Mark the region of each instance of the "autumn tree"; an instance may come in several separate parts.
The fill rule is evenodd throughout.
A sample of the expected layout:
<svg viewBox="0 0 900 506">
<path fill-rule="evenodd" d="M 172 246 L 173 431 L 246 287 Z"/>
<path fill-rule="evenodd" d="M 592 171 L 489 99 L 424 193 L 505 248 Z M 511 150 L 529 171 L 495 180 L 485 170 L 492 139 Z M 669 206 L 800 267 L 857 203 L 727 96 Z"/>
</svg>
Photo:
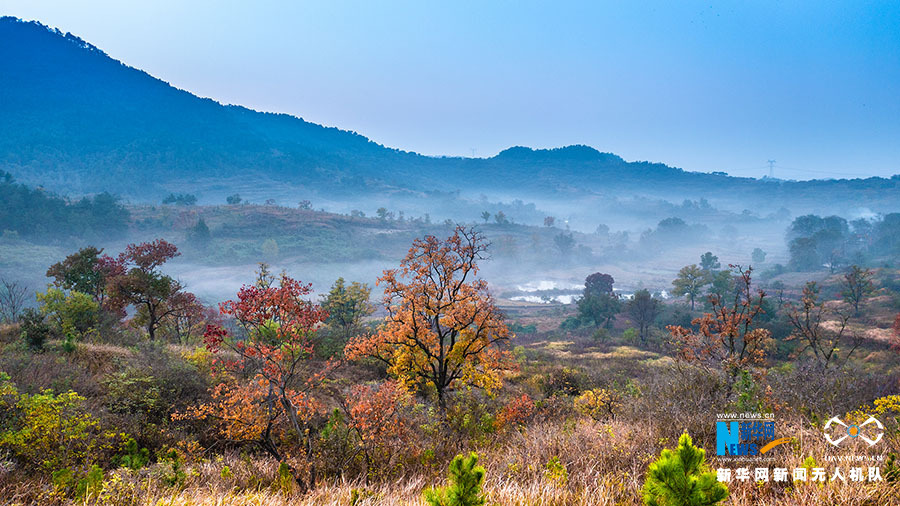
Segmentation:
<svg viewBox="0 0 900 506">
<path fill-rule="evenodd" d="M 875 287 L 872 281 L 874 274 L 870 269 L 865 269 L 853 264 L 843 276 L 841 280 L 842 294 L 844 301 L 853 307 L 854 315 L 859 315 L 859 306 L 866 298 L 874 293 Z"/>
<path fill-rule="evenodd" d="M 502 315 L 495 305 L 485 280 L 478 278 L 478 261 L 485 258 L 487 244 L 481 234 L 474 229 L 458 226 L 449 238 L 442 240 L 430 235 L 415 241 L 398 269 L 387 270 L 378 281 L 378 286 L 384 286 L 384 305 L 388 314 L 381 328 L 374 335 L 354 337 L 344 351 L 348 359 L 373 358 L 386 364 L 389 371 L 407 384 L 434 389 L 441 411 L 445 412 L 448 393 L 460 386 L 467 385 L 493 390 L 501 384 L 500 372 L 508 365 L 509 353 L 500 346 L 511 337 Z"/>
<path fill-rule="evenodd" d="M 709 273 L 709 281 L 707 291 L 707 300 L 706 305 L 710 308 L 710 301 L 714 298 L 718 299 L 722 304 L 728 305 L 732 303 L 735 298 L 739 297 L 741 289 L 741 283 L 739 276 L 735 276 L 731 270 L 713 271 Z"/>
<path fill-rule="evenodd" d="M 756 372 L 765 362 L 768 351 L 774 344 L 769 330 L 755 327 L 754 321 L 764 313 L 763 305 L 766 295 L 763 290 L 754 290 L 751 276 L 752 268 L 743 269 L 739 266 L 729 266 L 737 273 L 738 287 L 735 297 L 728 302 L 716 295 L 709 295 L 711 311 L 693 320 L 692 324 L 698 327 L 697 331 L 679 326 L 667 326 L 671 335 L 677 359 L 703 366 L 709 370 L 721 371 L 725 376 L 729 390 L 742 372 Z"/>
<path fill-rule="evenodd" d="M 117 260 L 121 267 L 120 273 L 111 277 L 107 282 L 107 289 L 113 306 L 121 306 L 132 305 L 136 311 L 134 322 L 145 328 L 150 340 L 155 340 L 157 331 L 167 320 L 192 308 L 197 304 L 195 296 L 183 290 L 181 283 L 160 271 L 160 266 L 180 254 L 174 244 L 159 239 L 151 242 L 128 245 L 124 252 L 120 254 Z"/>
<path fill-rule="evenodd" d="M 576 302 L 579 314 L 583 318 L 593 320 L 596 326 L 604 325 L 609 326 L 621 309 L 621 301 L 613 290 L 614 279 L 611 275 L 597 272 L 588 276 L 585 280 L 585 286 L 582 297 Z"/>
<path fill-rule="evenodd" d="M 192 293 L 185 293 L 181 301 L 168 315 L 158 329 L 168 339 L 181 344 L 188 344 L 197 341 L 204 333 L 207 324 L 216 323 L 221 319 L 217 310 L 203 305 Z"/>
<path fill-rule="evenodd" d="M 695 307 L 695 298 L 702 293 L 702 288 L 711 282 L 707 271 L 705 271 L 695 264 L 683 267 L 679 272 L 678 277 L 672 282 L 673 286 L 672 293 L 677 296 L 686 296 L 690 301 L 692 311 Z"/>
<path fill-rule="evenodd" d="M 368 385 L 356 385 L 351 388 L 349 394 L 341 400 L 341 406 L 346 414 L 348 427 L 357 436 L 366 466 L 366 479 L 375 472 L 379 463 L 390 461 L 393 453 L 399 450 L 406 450 L 404 438 L 410 430 L 407 419 L 403 415 L 403 410 L 410 404 L 410 395 L 399 381 L 388 381 L 376 386 Z"/>
<path fill-rule="evenodd" d="M 212 401 L 179 416 L 186 418 L 209 418 L 220 421 L 219 434 L 226 440 L 257 443 L 272 457 L 290 468 L 301 491 L 315 486 L 316 470 L 312 460 L 315 434 L 311 433 L 313 419 L 322 408 L 314 392 L 332 366 L 313 360 L 314 334 L 328 313 L 307 299 L 312 288 L 283 274 L 276 284 L 244 286 L 238 291 L 237 298 L 220 304 L 220 314 L 233 320 L 237 329 L 235 335 L 219 325 L 209 325 L 204 335 L 206 346 L 216 356 L 215 365 L 227 378 L 211 390 Z"/>
<path fill-rule="evenodd" d="M 661 301 L 653 297 L 648 290 L 644 289 L 635 292 L 632 297 L 625 305 L 625 312 L 629 318 L 638 326 L 638 333 L 641 343 L 645 344 L 651 326 L 661 312 Z"/>
<path fill-rule="evenodd" d="M 824 302 L 819 301 L 819 288 L 815 282 L 808 282 L 805 287 L 799 304 L 789 303 L 786 306 L 789 321 L 794 330 L 787 340 L 801 342 L 802 346 L 794 353 L 797 357 L 807 351 L 812 352 L 818 365 L 824 371 L 831 366 L 846 363 L 861 341 L 849 330 L 850 315 L 829 309 Z"/>
<path fill-rule="evenodd" d="M 107 255 L 103 254 L 103 250 L 92 246 L 88 246 L 68 256 L 60 262 L 54 264 L 48 269 L 46 276 L 54 279 L 53 284 L 59 288 L 84 293 L 89 295 L 100 304 L 104 304 L 107 293 L 107 283 L 111 278 L 125 273 L 123 265 L 116 259 Z"/>
</svg>

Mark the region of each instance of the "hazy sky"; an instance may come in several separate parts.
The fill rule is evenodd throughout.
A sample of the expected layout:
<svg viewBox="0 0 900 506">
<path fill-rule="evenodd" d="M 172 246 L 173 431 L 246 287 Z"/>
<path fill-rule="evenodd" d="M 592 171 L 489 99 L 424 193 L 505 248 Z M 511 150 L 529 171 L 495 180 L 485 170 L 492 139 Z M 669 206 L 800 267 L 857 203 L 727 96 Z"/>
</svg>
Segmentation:
<svg viewBox="0 0 900 506">
<path fill-rule="evenodd" d="M 198 95 L 263 110 L 291 113 L 318 123 L 354 130 L 388 146 L 433 154 L 490 156 L 511 145 L 546 147 L 582 143 L 635 160 L 659 161 L 691 170 L 723 170 L 736 175 L 763 176 L 767 159 L 777 159 L 776 176 L 798 178 L 900 174 L 900 1 L 775 1 L 705 2 L 678 1 L 544 2 L 351 2 L 147 0 L 143 1 L 0 0 L 0 13 L 38 21 L 78 35 L 118 59 Z"/>
</svg>

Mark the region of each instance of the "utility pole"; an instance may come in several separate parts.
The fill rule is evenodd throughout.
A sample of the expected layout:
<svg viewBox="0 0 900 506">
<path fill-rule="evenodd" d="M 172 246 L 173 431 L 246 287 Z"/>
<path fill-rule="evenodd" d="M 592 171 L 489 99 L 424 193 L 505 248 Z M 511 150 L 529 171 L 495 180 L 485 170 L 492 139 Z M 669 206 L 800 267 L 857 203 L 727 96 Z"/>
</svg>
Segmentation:
<svg viewBox="0 0 900 506">
<path fill-rule="evenodd" d="M 769 178 L 774 178 L 774 166 L 776 162 L 776 160 L 768 160 L 767 162 L 769 169 Z"/>
</svg>

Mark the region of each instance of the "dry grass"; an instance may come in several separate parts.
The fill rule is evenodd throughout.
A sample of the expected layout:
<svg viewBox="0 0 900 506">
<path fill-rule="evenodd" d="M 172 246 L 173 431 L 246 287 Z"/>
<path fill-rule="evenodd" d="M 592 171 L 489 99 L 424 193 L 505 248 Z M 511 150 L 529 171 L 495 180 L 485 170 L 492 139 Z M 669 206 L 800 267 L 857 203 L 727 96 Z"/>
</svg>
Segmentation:
<svg viewBox="0 0 900 506">
<path fill-rule="evenodd" d="M 670 435 L 679 432 L 662 421 L 635 423 L 616 421 L 605 423 L 582 419 L 576 422 L 538 424 L 509 433 L 489 446 L 475 448 L 488 472 L 484 487 L 489 504 L 500 506 L 548 505 L 641 505 L 640 491 L 646 466 L 663 448 L 675 445 Z M 165 467 L 158 465 L 136 472 L 121 470 L 109 473 L 99 496 L 82 504 L 143 506 L 232 505 L 350 505 L 352 496 L 358 495 L 357 505 L 422 505 L 422 490 L 443 481 L 414 470 L 393 480 L 366 485 L 359 481 L 329 480 L 307 494 L 299 494 L 289 482 L 286 487 L 277 478 L 277 465 L 274 461 L 228 454 L 215 460 L 189 464 L 184 488 L 170 487 L 163 482 Z M 726 504 L 737 506 L 814 505 L 827 504 L 879 506 L 900 505 L 900 484 L 877 483 L 851 483 L 834 483 L 766 484 L 730 482 L 731 497 Z M 763 464 L 772 467 L 801 468 L 805 459 L 812 455 L 831 477 L 835 466 L 841 466 L 846 477 L 848 465 L 825 462 L 825 456 L 859 454 L 885 455 L 890 451 L 897 452 L 899 444 L 897 433 L 885 438 L 874 454 L 863 447 L 836 449 L 827 444 L 819 431 L 790 422 L 778 424 L 779 435 L 794 436 L 803 444 L 785 445 L 778 450 L 775 463 Z M 4 483 L 0 480 L 0 505 L 49 505 L 66 503 L 53 497 L 46 482 Z M 546 473 L 546 463 L 556 456 L 566 469 L 566 478 Z M 710 467 L 757 467 L 754 462 L 724 466 L 710 456 Z M 226 465 L 231 472 L 222 474 Z M 705 442 L 707 449 L 715 442 Z"/>
</svg>

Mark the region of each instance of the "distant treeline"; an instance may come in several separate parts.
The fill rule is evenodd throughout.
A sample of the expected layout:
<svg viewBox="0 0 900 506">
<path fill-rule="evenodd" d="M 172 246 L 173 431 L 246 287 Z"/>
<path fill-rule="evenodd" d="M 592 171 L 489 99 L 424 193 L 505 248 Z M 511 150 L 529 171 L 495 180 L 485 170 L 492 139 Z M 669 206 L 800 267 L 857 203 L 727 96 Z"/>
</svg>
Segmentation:
<svg viewBox="0 0 900 506">
<path fill-rule="evenodd" d="M 103 193 L 71 202 L 59 196 L 40 189 L 31 188 L 23 184 L 17 184 L 11 174 L 0 170 L 0 231 L 6 236 L 11 233 L 30 238 L 65 240 L 70 238 L 85 239 L 122 236 L 127 227 L 130 216 L 129 211 L 119 204 L 118 198 L 107 193 Z"/>
<path fill-rule="evenodd" d="M 808 271 L 827 268 L 833 271 L 851 264 L 869 264 L 876 260 L 893 260 L 900 252 L 900 213 L 891 213 L 871 219 L 862 218 L 849 221 L 839 216 L 820 217 L 812 214 L 799 217 L 793 221 L 787 232 L 787 239 L 791 257 L 790 266 L 793 270 Z"/>
</svg>

